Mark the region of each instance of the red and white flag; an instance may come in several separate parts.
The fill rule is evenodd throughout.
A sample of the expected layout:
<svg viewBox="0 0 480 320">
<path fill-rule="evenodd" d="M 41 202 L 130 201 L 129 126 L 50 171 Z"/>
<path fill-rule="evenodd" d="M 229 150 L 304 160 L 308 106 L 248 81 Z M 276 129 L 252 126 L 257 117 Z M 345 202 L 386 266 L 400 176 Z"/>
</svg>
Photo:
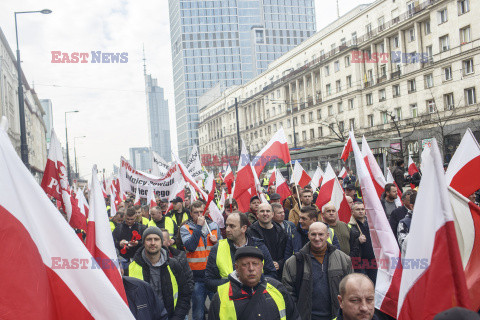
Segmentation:
<svg viewBox="0 0 480 320">
<path fill-rule="evenodd" d="M 275 165 L 269 179 L 268 188 L 269 188 L 274 185 L 275 185 L 276 175 L 276 167 Z"/>
<path fill-rule="evenodd" d="M 76 192 L 75 197 L 78 203 L 78 206 L 80 210 L 80 212 L 88 218 L 89 212 L 89 205 L 84 195 L 84 190 L 77 189 L 77 194 Z"/>
<path fill-rule="evenodd" d="M 228 194 L 232 194 L 232 188 L 235 178 L 232 170 L 230 165 L 229 163 L 225 174 L 224 181 L 227 185 L 227 190 Z"/>
<path fill-rule="evenodd" d="M 417 320 L 432 319 L 435 314 L 456 306 L 470 308 L 470 300 L 467 287 L 455 229 L 453 214 L 444 173 L 442 157 L 435 138 L 433 137 L 430 148 L 426 148 L 422 154 L 423 175 L 420 184 L 413 213 L 406 251 L 403 261 L 404 265 L 398 301 L 398 320 L 413 319 Z M 405 262 L 409 262 L 409 268 L 405 268 Z"/>
<path fill-rule="evenodd" d="M 455 228 L 466 279 L 467 285 L 472 303 L 473 310 L 480 310 L 480 207 L 462 195 L 457 191 L 449 186 L 449 194 L 454 216 Z"/>
<path fill-rule="evenodd" d="M 381 197 L 383 193 L 385 188 L 385 184 L 387 183 L 379 165 L 378 164 L 366 140 L 365 135 L 362 138 L 362 156 L 365 162 L 368 171 L 371 177 L 376 191 L 379 198 Z"/>
<path fill-rule="evenodd" d="M 280 196 L 281 203 L 283 203 L 285 199 L 292 195 L 289 187 L 286 180 L 281 173 L 277 168 L 275 184 L 276 184 L 276 191 Z"/>
<path fill-rule="evenodd" d="M 49 152 L 45 170 L 41 185 L 46 194 L 56 199 L 62 210 L 67 216 L 68 221 L 72 227 L 84 230 L 86 229 L 86 216 L 82 214 L 77 204 L 72 205 L 72 200 L 76 202 L 68 182 L 67 171 L 63 157 L 62 149 L 59 141 L 53 129 L 52 128 Z"/>
<path fill-rule="evenodd" d="M 316 189 L 322 185 L 323 177 L 324 177 L 324 173 L 320 167 L 321 166 L 317 166 L 317 168 L 312 178 L 312 180 L 310 183 L 314 192 L 315 192 Z"/>
<path fill-rule="evenodd" d="M 393 183 L 397 189 L 397 198 L 395 199 L 395 203 L 397 207 L 401 207 L 403 205 L 401 200 L 402 194 L 401 190 L 398 187 L 389 168 L 387 168 L 387 178 L 386 182 L 389 183 Z"/>
<path fill-rule="evenodd" d="M 342 167 L 342 169 L 338 175 L 338 177 L 343 178 L 341 179 L 345 179 L 347 176 L 347 171 L 345 167 Z"/>
<path fill-rule="evenodd" d="M 115 203 L 114 197 L 111 194 L 110 199 L 110 217 L 114 217 L 116 215 L 117 211 L 117 207 Z"/>
<path fill-rule="evenodd" d="M 94 258 L 99 267 L 103 270 L 105 274 L 115 288 L 122 299 L 128 304 L 121 274 L 118 263 L 116 251 L 105 204 L 100 184 L 97 177 L 97 169 L 96 165 L 92 169 L 92 184 L 89 198 L 92 210 L 88 222 L 87 227 L 86 246 Z"/>
<path fill-rule="evenodd" d="M 408 163 L 408 174 L 411 176 L 419 171 L 412 158 L 410 154 L 409 156 Z"/>
<path fill-rule="evenodd" d="M 300 163 L 299 161 L 295 161 L 295 164 L 293 169 L 293 173 L 291 178 L 291 182 L 303 188 L 311 181 L 311 178 L 303 168 Z"/>
<path fill-rule="evenodd" d="M 281 127 L 270 140 L 262 149 L 252 161 L 251 163 L 254 168 L 256 172 L 257 176 L 259 176 L 265 166 L 269 161 L 277 159 L 281 159 L 286 164 L 291 161 L 291 159 L 287 141 L 283 128 Z"/>
<path fill-rule="evenodd" d="M 150 187 L 148 192 L 147 199 L 147 203 L 151 209 L 157 207 L 157 203 L 155 197 L 155 192 L 153 188 L 154 187 Z"/>
<path fill-rule="evenodd" d="M 36 320 L 59 319 L 134 319 L 129 309 L 103 271 L 92 266 L 92 256 L 85 246 L 55 207 L 21 161 L 13 147 L 6 132 L 0 129 L 0 214 L 3 254 L 5 261 L 0 268 L 0 282 L 5 290 L 0 291 L 0 310 L 1 318 L 6 320 L 15 319 Z M 20 252 L 14 248 L 22 248 Z"/>
<path fill-rule="evenodd" d="M 238 165 L 238 166 L 233 193 L 233 198 L 237 201 L 238 209 L 242 212 L 248 212 L 250 207 L 250 198 L 257 194 L 255 180 L 252 168 L 250 161 L 248 152 L 243 141 L 242 142 L 242 150 Z"/>
<path fill-rule="evenodd" d="M 337 211 L 339 220 L 349 224 L 351 217 L 351 209 L 347 201 L 343 190 L 340 184 L 330 163 L 328 163 L 325 172 L 321 187 L 315 204 L 316 204 L 320 211 L 324 205 L 330 202 L 332 203 Z"/>
<path fill-rule="evenodd" d="M 345 162 L 346 162 L 349 156 L 349 155 L 352 151 L 352 146 L 350 138 L 349 138 L 346 143 L 343 149 L 340 159 L 341 159 Z"/>
<path fill-rule="evenodd" d="M 141 205 L 141 200 L 139 192 L 138 183 L 136 189 L 135 193 L 134 206 Z"/>
<path fill-rule="evenodd" d="M 366 164 L 353 134 L 354 133 L 350 133 L 357 171 L 357 176 L 359 179 L 369 226 L 369 230 L 373 248 L 378 267 L 375 289 L 375 307 L 390 316 L 395 317 L 397 310 L 398 295 L 402 271 L 402 266 L 400 262 L 400 251 L 397 242 L 384 211 L 374 185 L 372 178 L 367 169 Z"/>
<path fill-rule="evenodd" d="M 447 184 L 464 196 L 468 197 L 473 194 L 476 190 L 480 189 L 480 147 L 469 127 L 451 160 L 445 175 L 446 177 Z"/>
</svg>

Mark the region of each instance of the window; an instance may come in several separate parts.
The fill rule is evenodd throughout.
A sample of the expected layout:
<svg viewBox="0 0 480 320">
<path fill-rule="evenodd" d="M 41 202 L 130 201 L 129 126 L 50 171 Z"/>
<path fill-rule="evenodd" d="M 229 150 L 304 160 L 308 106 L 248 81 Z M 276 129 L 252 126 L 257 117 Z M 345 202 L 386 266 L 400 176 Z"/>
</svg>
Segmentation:
<svg viewBox="0 0 480 320">
<path fill-rule="evenodd" d="M 412 16 L 415 12 L 415 6 L 414 1 L 411 1 L 407 3 L 407 12 L 409 16 Z"/>
<path fill-rule="evenodd" d="M 350 130 L 354 130 L 355 128 L 355 120 L 356 119 L 353 118 L 349 119 L 349 126 Z"/>
<path fill-rule="evenodd" d="M 326 86 L 326 95 L 329 96 L 331 95 L 331 86 L 332 85 L 328 84 Z"/>
<path fill-rule="evenodd" d="M 444 100 L 445 111 L 446 110 L 452 110 L 454 107 L 454 97 L 453 93 L 443 94 Z"/>
<path fill-rule="evenodd" d="M 447 8 L 445 8 L 438 11 L 437 10 L 438 24 L 441 24 L 447 22 L 448 18 L 447 12 Z"/>
<path fill-rule="evenodd" d="M 388 122 L 388 116 L 387 112 L 383 111 L 385 112 L 381 112 L 381 117 L 383 124 L 387 124 Z"/>
<path fill-rule="evenodd" d="M 408 93 L 411 93 L 416 91 L 416 86 L 415 79 L 412 79 L 407 81 Z"/>
<path fill-rule="evenodd" d="M 306 123 L 305 116 L 306 115 L 301 115 L 301 123 L 304 124 Z"/>
<path fill-rule="evenodd" d="M 424 78 L 425 88 L 429 88 L 433 87 L 434 83 L 433 82 L 433 74 L 428 74 L 424 76 Z"/>
<path fill-rule="evenodd" d="M 473 87 L 471 88 L 469 88 L 465 89 L 465 100 L 467 105 L 472 105 L 476 103 L 476 99 L 475 88 Z"/>
<path fill-rule="evenodd" d="M 440 52 L 444 52 L 448 50 L 449 50 L 449 36 L 447 35 L 445 35 L 439 38 L 439 42 Z"/>
<path fill-rule="evenodd" d="M 354 99 L 352 98 L 353 99 L 349 99 L 348 102 L 348 108 L 351 110 L 355 109 L 354 108 Z"/>
<path fill-rule="evenodd" d="M 433 62 L 433 48 L 430 44 L 430 46 L 426 46 L 426 51 L 425 49 L 426 53 L 427 57 L 426 57 L 428 60 L 428 62 Z"/>
<path fill-rule="evenodd" d="M 366 95 L 366 104 L 368 105 L 372 105 L 373 103 L 373 98 L 372 93 L 370 93 Z"/>
<path fill-rule="evenodd" d="M 293 119 L 293 123 L 295 126 L 298 125 L 297 117 L 294 117 Z"/>
<path fill-rule="evenodd" d="M 340 70 L 340 65 L 338 60 L 334 62 L 334 71 L 337 72 Z"/>
<path fill-rule="evenodd" d="M 400 86 L 398 83 L 397 85 L 393 85 L 392 87 L 393 97 L 397 97 L 400 96 Z"/>
<path fill-rule="evenodd" d="M 394 112 L 396 120 L 399 121 L 403 119 L 402 115 L 402 111 L 401 107 L 398 107 L 394 109 Z"/>
<path fill-rule="evenodd" d="M 469 12 L 469 0 L 460 0 L 457 2 L 458 10 L 458 15 L 461 15 L 466 13 Z"/>
<path fill-rule="evenodd" d="M 470 26 L 463 27 L 465 28 L 460 29 L 460 42 L 462 45 L 470 42 L 471 40 L 471 31 Z"/>
<path fill-rule="evenodd" d="M 348 54 L 347 57 L 346 55 L 344 59 L 345 61 L 345 67 L 351 66 L 350 65 L 350 57 Z"/>
<path fill-rule="evenodd" d="M 337 107 L 338 113 L 342 113 L 343 111 L 343 103 L 341 102 L 340 101 L 337 105 Z"/>
<path fill-rule="evenodd" d="M 427 107 L 427 109 L 429 113 L 433 113 L 437 111 L 436 110 L 435 101 L 432 99 L 426 101 Z"/>
<path fill-rule="evenodd" d="M 447 81 L 452 80 L 452 70 L 451 66 L 449 66 L 444 68 L 443 67 L 444 80 Z"/>
<path fill-rule="evenodd" d="M 306 141 L 307 139 L 307 135 L 306 131 L 302 131 L 302 137 L 303 141 Z"/>
<path fill-rule="evenodd" d="M 338 126 L 338 128 L 340 132 L 344 132 L 344 123 L 343 121 L 339 121 Z"/>
<path fill-rule="evenodd" d="M 382 65 L 381 65 L 380 69 L 380 73 L 381 77 L 386 77 L 387 72 L 387 68 L 385 64 L 384 64 Z"/>
<path fill-rule="evenodd" d="M 392 38 L 392 47 L 394 48 L 398 48 L 399 46 L 399 38 L 400 37 L 396 36 Z"/>
<path fill-rule="evenodd" d="M 386 99 L 386 91 L 385 89 L 381 89 L 380 91 L 379 89 L 379 102 L 385 101 Z"/>
<path fill-rule="evenodd" d="M 372 115 L 368 115 L 367 118 L 367 123 L 369 127 L 374 127 L 374 116 Z"/>
<path fill-rule="evenodd" d="M 321 109 L 318 109 L 317 112 L 317 120 L 321 120 L 322 119 L 321 114 Z"/>
<path fill-rule="evenodd" d="M 314 120 L 313 116 L 313 112 L 309 112 L 309 122 L 313 122 Z"/>
<path fill-rule="evenodd" d="M 352 44 L 356 44 L 357 42 L 357 33 L 355 32 L 351 34 L 352 38 Z"/>
<path fill-rule="evenodd" d="M 264 43 L 263 30 L 257 30 L 255 31 L 255 35 L 256 43 L 259 44 L 260 44 Z"/>
<path fill-rule="evenodd" d="M 378 21 L 378 29 L 379 31 L 383 31 L 385 29 L 385 25 L 384 24 L 385 20 L 383 16 L 379 18 Z"/>
<path fill-rule="evenodd" d="M 311 140 L 315 139 L 315 130 L 314 129 L 310 129 L 310 139 L 313 139 Z"/>
<path fill-rule="evenodd" d="M 431 33 L 430 20 L 428 20 L 424 22 L 424 31 L 425 35 L 427 35 Z"/>
<path fill-rule="evenodd" d="M 318 135 L 319 137 L 323 137 L 323 128 L 322 127 L 318 127 Z"/>
<path fill-rule="evenodd" d="M 462 61 L 463 71 L 464 75 L 468 75 L 474 73 L 474 70 L 473 59 L 472 58 Z"/>
<path fill-rule="evenodd" d="M 341 82 L 342 81 L 338 80 L 336 82 L 336 89 L 337 93 L 341 91 Z"/>
<path fill-rule="evenodd" d="M 351 76 L 347 76 L 346 79 L 348 89 L 349 88 L 353 87 L 352 86 L 352 78 Z"/>
<path fill-rule="evenodd" d="M 414 118 L 418 117 L 418 108 L 417 104 L 411 104 L 410 107 L 410 114 L 412 118 Z"/>
<path fill-rule="evenodd" d="M 331 116 L 333 115 L 333 106 L 331 105 L 329 106 L 328 107 L 328 115 Z"/>
<path fill-rule="evenodd" d="M 372 32 L 372 27 L 370 22 L 365 28 L 366 28 L 366 34 L 370 36 Z"/>
<path fill-rule="evenodd" d="M 329 76 L 329 66 L 327 66 L 329 65 L 325 66 L 324 71 L 325 69 L 325 76 Z"/>
<path fill-rule="evenodd" d="M 412 28 L 410 29 L 409 30 L 409 42 L 411 42 L 415 41 L 415 30 L 416 29 Z"/>
<path fill-rule="evenodd" d="M 280 90 L 277 90 L 277 98 L 281 97 L 280 96 Z"/>
</svg>

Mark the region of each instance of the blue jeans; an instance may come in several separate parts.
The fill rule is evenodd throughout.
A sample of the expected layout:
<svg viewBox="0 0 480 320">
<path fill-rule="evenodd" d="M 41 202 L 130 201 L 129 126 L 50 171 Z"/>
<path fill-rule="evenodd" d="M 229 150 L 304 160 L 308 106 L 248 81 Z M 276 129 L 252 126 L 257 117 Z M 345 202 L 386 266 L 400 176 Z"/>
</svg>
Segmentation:
<svg viewBox="0 0 480 320">
<path fill-rule="evenodd" d="M 192 296 L 192 314 L 193 320 L 204 320 L 205 316 L 204 317 L 205 311 L 205 302 L 207 295 L 211 300 L 213 297 L 213 292 L 209 291 L 205 286 L 205 282 L 195 282 L 194 288 Z"/>
</svg>

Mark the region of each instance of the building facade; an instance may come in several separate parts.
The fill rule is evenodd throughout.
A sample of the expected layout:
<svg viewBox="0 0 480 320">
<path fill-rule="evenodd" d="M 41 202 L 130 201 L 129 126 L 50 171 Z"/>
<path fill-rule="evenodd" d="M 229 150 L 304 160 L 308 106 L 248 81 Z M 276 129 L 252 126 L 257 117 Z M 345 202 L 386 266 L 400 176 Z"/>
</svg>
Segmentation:
<svg viewBox="0 0 480 320">
<path fill-rule="evenodd" d="M 53 110 L 52 101 L 49 99 L 40 99 L 40 102 L 45 113 L 43 117 L 44 122 L 46 127 L 46 134 L 47 148 L 49 147 L 51 135 L 51 132 L 53 128 Z"/>
<path fill-rule="evenodd" d="M 224 1 L 202 0 L 169 0 L 171 39 L 177 127 L 177 135 L 179 154 L 185 160 L 190 146 L 198 143 L 198 98 L 209 89 L 218 83 L 225 87 L 242 84 L 266 70 L 269 63 L 278 58 L 284 53 L 298 45 L 315 32 L 315 15 L 314 0 L 230 0 Z"/>
<path fill-rule="evenodd" d="M 150 148 L 144 147 L 140 147 L 138 148 L 130 148 L 129 150 L 130 160 L 130 164 L 137 170 L 139 170 L 145 172 L 150 172 L 152 168 L 152 165 Z"/>
<path fill-rule="evenodd" d="M 170 161 L 171 157 L 171 150 L 170 131 L 169 118 L 168 101 L 164 99 L 164 89 L 157 85 L 157 79 L 153 78 L 149 75 L 145 74 L 147 105 L 148 128 L 149 140 L 151 149 L 161 155 L 165 160 Z"/>
<path fill-rule="evenodd" d="M 235 97 L 239 100 L 238 112 L 240 134 L 254 156 L 280 127 L 284 128 L 290 146 L 302 150 L 293 152 L 292 157 L 301 160 L 306 170 L 314 170 L 318 162 L 334 161 L 338 158 L 349 129 L 353 129 L 358 138 L 364 135 L 369 139 L 376 139 L 374 150 L 383 167 L 382 157 L 388 166 L 396 159 L 410 155 L 417 161 L 424 145 L 436 137 L 448 162 L 468 126 L 479 138 L 480 118 L 478 99 L 480 64 L 480 23 L 474 14 L 480 10 L 478 2 L 470 0 L 430 0 L 425 2 L 379 0 L 369 5 L 360 5 L 272 63 L 266 71 L 244 85 L 229 89 L 200 110 L 200 153 L 220 156 L 226 145 L 237 155 Z"/>
</svg>

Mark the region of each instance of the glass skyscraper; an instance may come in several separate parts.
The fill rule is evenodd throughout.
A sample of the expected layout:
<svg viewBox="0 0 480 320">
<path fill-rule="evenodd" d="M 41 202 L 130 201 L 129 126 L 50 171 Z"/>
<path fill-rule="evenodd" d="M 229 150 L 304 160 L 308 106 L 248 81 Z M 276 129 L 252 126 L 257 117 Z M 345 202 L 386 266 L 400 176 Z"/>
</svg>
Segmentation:
<svg viewBox="0 0 480 320">
<path fill-rule="evenodd" d="M 314 0 L 223 0 L 219 1 L 209 0 L 169 0 L 170 25 L 173 67 L 178 146 L 180 158 L 186 159 L 190 145 L 198 144 L 198 98 L 210 88 L 219 83 L 225 88 L 244 83 L 266 70 L 269 63 L 301 43 L 316 31 Z"/>
</svg>

